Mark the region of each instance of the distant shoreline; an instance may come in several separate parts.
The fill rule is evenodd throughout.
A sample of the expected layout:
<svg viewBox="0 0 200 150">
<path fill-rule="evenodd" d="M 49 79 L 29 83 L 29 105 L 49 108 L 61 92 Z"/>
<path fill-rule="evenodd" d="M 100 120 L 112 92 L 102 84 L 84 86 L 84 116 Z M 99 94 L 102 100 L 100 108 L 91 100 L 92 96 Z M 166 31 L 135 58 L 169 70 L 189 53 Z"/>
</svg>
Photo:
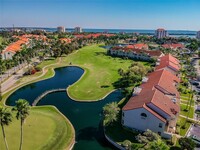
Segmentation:
<svg viewBox="0 0 200 150">
<path fill-rule="evenodd" d="M 96 32 L 103 33 L 101 32 L 116 33 L 123 33 L 121 32 L 128 33 L 138 33 L 142 35 L 154 35 L 155 31 L 156 30 L 151 29 L 147 30 L 149 29 L 101 29 L 87 28 L 83 28 L 83 31 L 86 32 Z M 191 37 L 196 36 L 196 32 L 198 31 L 182 30 L 167 30 L 170 37 L 170 35 L 174 37 L 187 36 Z M 16 27 L 14 28 L 21 29 L 25 29 L 29 31 L 34 30 L 44 30 L 48 32 L 54 32 L 58 29 L 56 28 L 40 27 Z M 8 29 L 6 30 L 12 29 L 12 27 L 2 27 L 1 26 L 0 31 Z M 74 30 L 74 28 L 66 28 L 66 31 L 69 32 L 73 32 Z"/>
</svg>

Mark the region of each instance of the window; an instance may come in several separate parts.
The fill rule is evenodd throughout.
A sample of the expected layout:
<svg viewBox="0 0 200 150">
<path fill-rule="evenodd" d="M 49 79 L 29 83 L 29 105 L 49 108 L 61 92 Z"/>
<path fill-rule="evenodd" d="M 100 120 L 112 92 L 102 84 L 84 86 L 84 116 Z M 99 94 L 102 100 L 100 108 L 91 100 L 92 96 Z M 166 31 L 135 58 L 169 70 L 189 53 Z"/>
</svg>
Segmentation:
<svg viewBox="0 0 200 150">
<path fill-rule="evenodd" d="M 158 135 L 161 135 L 161 132 L 158 132 Z"/>
<path fill-rule="evenodd" d="M 162 123 L 159 123 L 159 128 L 162 128 Z"/>
<path fill-rule="evenodd" d="M 122 112 L 122 116 L 124 117 L 124 112 Z"/>
<path fill-rule="evenodd" d="M 142 119 L 146 119 L 147 115 L 145 113 L 141 113 L 141 117 Z"/>
</svg>

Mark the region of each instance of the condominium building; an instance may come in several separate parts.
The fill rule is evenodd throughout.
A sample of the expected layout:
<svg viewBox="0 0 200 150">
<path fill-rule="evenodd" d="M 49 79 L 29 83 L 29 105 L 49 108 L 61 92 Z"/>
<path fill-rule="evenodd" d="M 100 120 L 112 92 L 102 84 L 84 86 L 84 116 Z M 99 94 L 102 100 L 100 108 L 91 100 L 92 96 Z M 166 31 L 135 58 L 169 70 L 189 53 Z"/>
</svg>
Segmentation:
<svg viewBox="0 0 200 150">
<path fill-rule="evenodd" d="M 126 58 L 141 60 L 150 61 L 154 58 L 158 58 L 164 55 L 163 54 L 161 51 L 155 50 L 148 50 L 148 45 L 143 43 L 138 43 L 140 44 L 135 44 L 124 46 L 117 46 L 111 47 L 108 51 L 109 54 L 113 56 L 128 57 Z"/>
<path fill-rule="evenodd" d="M 57 26 L 57 31 L 58 33 L 62 33 L 65 32 L 65 27 L 63 26 L 59 26 L 58 28 Z"/>
<path fill-rule="evenodd" d="M 12 43 L 9 45 L 1 52 L 1 56 L 3 60 L 6 59 L 12 59 L 12 57 L 17 53 L 15 52 L 21 51 L 23 45 L 27 45 L 29 43 L 29 39 L 25 37 L 21 37 L 19 40 L 13 43 Z"/>
<path fill-rule="evenodd" d="M 149 74 L 147 78 L 140 87 L 135 88 L 133 95 L 129 100 L 122 110 L 122 125 L 129 128 L 141 131 L 145 131 L 149 129 L 165 138 L 171 138 L 174 133 L 175 133 L 176 129 L 176 125 L 177 119 L 179 115 L 180 109 L 179 102 L 180 104 L 180 96 L 178 91 L 176 87 L 180 81 L 178 77 L 172 73 L 162 65 L 163 66 L 153 72 Z M 179 62 L 177 59 L 170 55 L 166 55 L 160 60 L 166 67 L 169 66 L 165 63 L 169 61 L 174 64 L 178 64 Z"/>
<path fill-rule="evenodd" d="M 79 33 L 83 32 L 81 27 L 75 27 L 74 31 L 75 33 Z"/>
<path fill-rule="evenodd" d="M 198 31 L 196 37 L 198 39 L 200 39 L 200 31 Z"/>
<path fill-rule="evenodd" d="M 168 32 L 164 29 L 160 28 L 155 31 L 155 36 L 159 39 L 163 38 L 168 36 Z"/>
</svg>

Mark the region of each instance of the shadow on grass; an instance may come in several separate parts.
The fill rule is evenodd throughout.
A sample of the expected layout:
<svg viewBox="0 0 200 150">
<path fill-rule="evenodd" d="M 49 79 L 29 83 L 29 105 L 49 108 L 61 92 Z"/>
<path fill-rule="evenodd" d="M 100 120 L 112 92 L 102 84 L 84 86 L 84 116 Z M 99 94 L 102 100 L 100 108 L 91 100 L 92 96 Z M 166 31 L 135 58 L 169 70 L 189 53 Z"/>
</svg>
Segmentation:
<svg viewBox="0 0 200 150">
<path fill-rule="evenodd" d="M 102 85 L 101 88 L 107 88 L 111 86 L 108 85 Z"/>
<path fill-rule="evenodd" d="M 96 57 L 97 56 L 101 55 L 104 56 L 108 56 L 106 52 L 95 52 Z"/>
<path fill-rule="evenodd" d="M 181 150 L 181 148 L 176 146 L 172 146 L 171 148 L 170 146 L 170 150 Z"/>
</svg>

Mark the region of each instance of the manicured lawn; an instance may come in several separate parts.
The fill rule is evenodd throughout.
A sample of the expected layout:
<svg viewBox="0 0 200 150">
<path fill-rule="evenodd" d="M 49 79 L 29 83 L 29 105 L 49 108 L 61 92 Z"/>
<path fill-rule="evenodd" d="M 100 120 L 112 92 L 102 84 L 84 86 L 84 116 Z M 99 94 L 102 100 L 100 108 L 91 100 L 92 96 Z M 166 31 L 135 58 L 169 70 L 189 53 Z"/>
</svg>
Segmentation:
<svg viewBox="0 0 200 150">
<path fill-rule="evenodd" d="M 185 135 L 187 132 L 191 124 L 192 123 L 186 122 L 186 125 L 185 122 L 186 119 L 181 117 L 179 117 L 177 122 L 180 126 L 177 127 L 177 130 L 179 130 L 179 134 L 182 136 L 186 136 Z M 184 125 L 185 123 L 185 127 L 186 128 L 183 128 Z"/>
<path fill-rule="evenodd" d="M 189 118 L 193 118 L 194 114 L 194 107 L 191 107 L 189 112 L 189 105 L 188 107 L 188 111 L 186 111 L 187 105 L 181 104 L 180 107 L 181 105 L 181 109 L 180 114 L 186 116 L 187 116 L 188 112 L 189 114 Z"/>
<path fill-rule="evenodd" d="M 52 58 L 47 59 L 49 60 L 44 60 L 43 62 L 38 65 L 38 67 L 42 68 L 48 65 L 53 64 L 57 62 L 57 59 L 56 59 L 52 57 Z"/>
<path fill-rule="evenodd" d="M 46 107 L 35 107 L 31 109 L 31 113 L 30 114 L 26 120 L 24 126 L 24 140 L 23 149 L 26 150 L 45 150 L 54 149 L 58 150 L 65 149 L 69 149 L 69 145 L 73 142 L 74 134 L 74 130 L 73 128 L 67 120 L 61 115 L 58 112 L 54 107 L 48 106 L 44 106 Z M 10 126 L 9 126 L 5 128 L 7 139 L 9 145 L 9 149 L 11 150 L 15 150 L 19 148 L 20 132 L 20 121 L 14 119 Z M 0 149 L 3 150 L 5 149 L 1 131 L 0 129 Z"/>
<path fill-rule="evenodd" d="M 94 45 L 92 46 L 88 46 L 81 49 L 75 53 L 71 54 L 71 55 L 64 58 L 64 63 L 67 64 L 72 63 L 72 65 L 76 65 L 82 67 L 85 71 L 84 75 L 82 76 L 81 80 L 80 80 L 68 88 L 68 92 L 70 96 L 74 99 L 79 100 L 99 100 L 103 98 L 104 96 L 116 88 L 112 85 L 116 80 L 117 82 L 119 78 L 118 69 L 123 68 L 123 69 L 127 69 L 133 61 L 131 60 L 127 60 L 119 58 L 108 56 L 105 49 L 98 46 L 99 45 Z"/>
</svg>

